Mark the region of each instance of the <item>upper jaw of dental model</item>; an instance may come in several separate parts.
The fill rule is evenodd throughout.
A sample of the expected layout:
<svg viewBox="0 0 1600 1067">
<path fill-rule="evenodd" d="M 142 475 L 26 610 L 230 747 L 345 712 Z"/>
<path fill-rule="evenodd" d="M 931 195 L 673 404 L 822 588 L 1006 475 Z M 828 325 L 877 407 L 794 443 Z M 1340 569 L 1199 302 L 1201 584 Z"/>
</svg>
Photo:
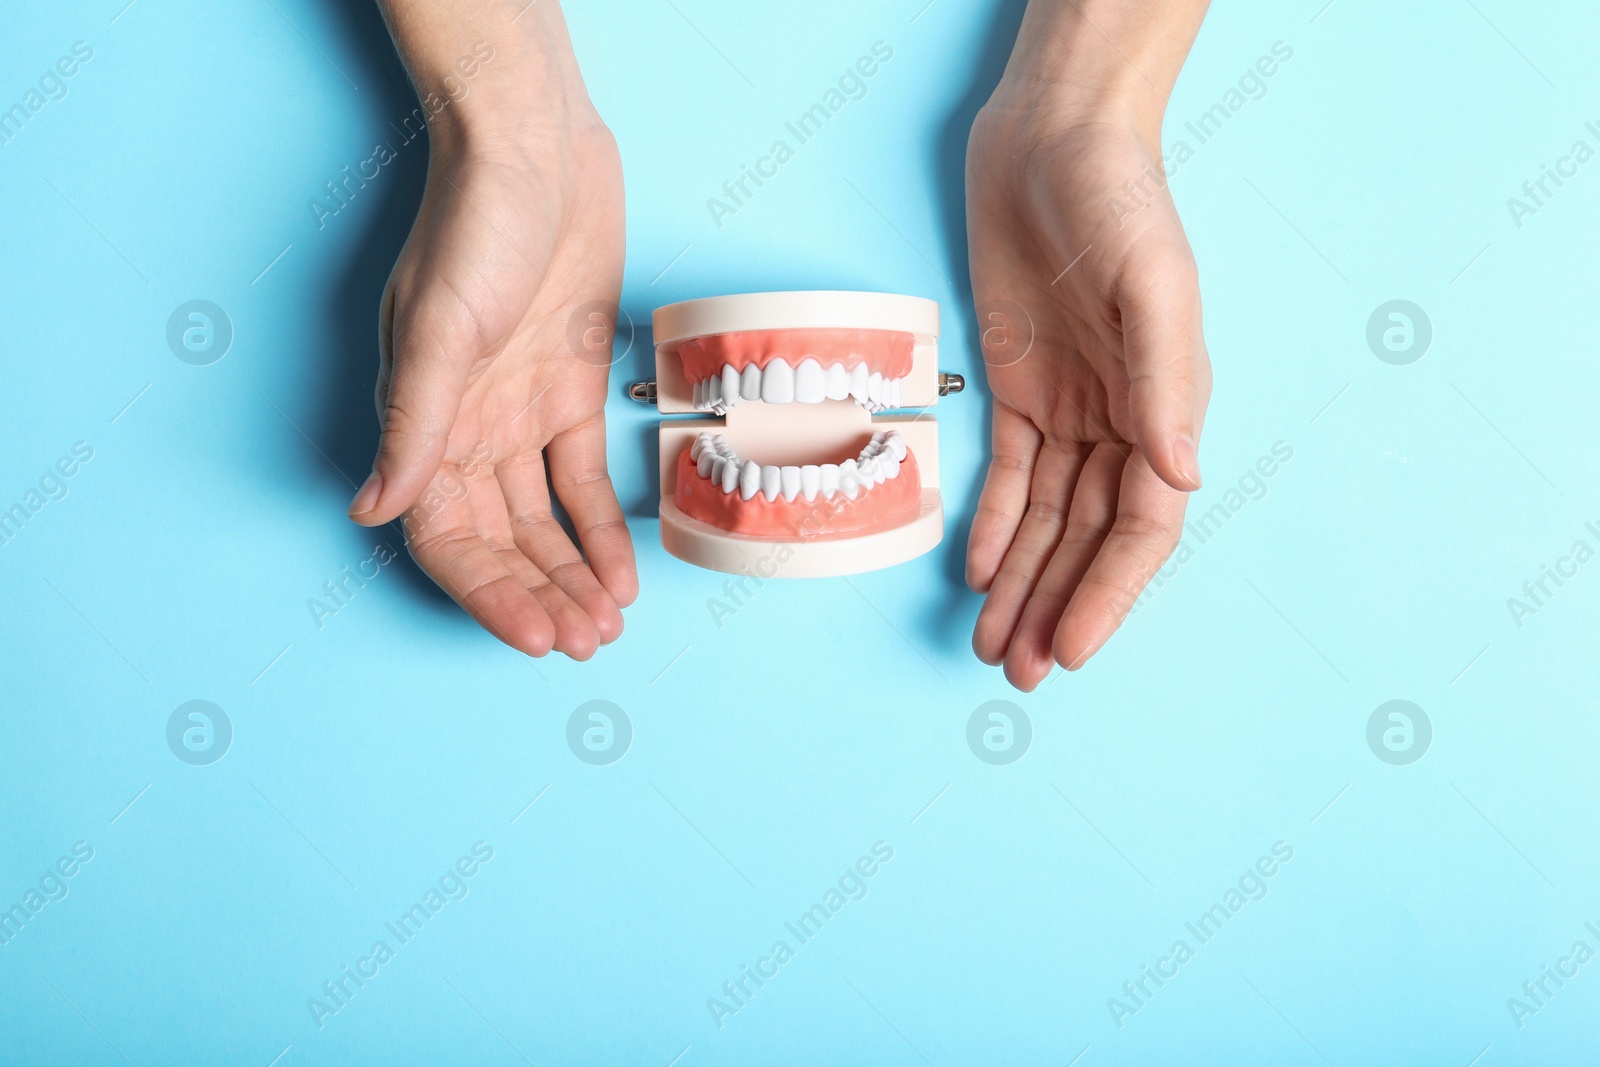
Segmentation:
<svg viewBox="0 0 1600 1067">
<path fill-rule="evenodd" d="M 912 333 L 894 330 L 842 328 L 788 328 L 723 332 L 687 338 L 677 344 L 677 354 L 692 390 L 692 407 L 719 415 L 741 402 L 818 404 L 826 400 L 852 400 L 874 413 L 904 404 L 905 379 L 913 372 L 916 338 Z"/>
<path fill-rule="evenodd" d="M 700 476 L 719 486 L 724 494 L 739 493 L 741 499 L 750 500 L 759 493 L 770 503 L 780 497 L 791 502 L 798 496 L 810 502 L 818 498 L 831 499 L 839 492 L 852 501 L 877 485 L 900 477 L 901 461 L 906 458 L 907 448 L 897 430 L 876 432 L 857 458 L 838 464 L 787 466 L 760 465 L 751 460 L 741 460 L 722 435 L 704 431 L 698 435 L 690 451 L 690 458 Z"/>
<path fill-rule="evenodd" d="M 741 401 L 760 401 L 771 404 L 801 403 L 814 404 L 827 400 L 852 399 L 872 413 L 903 406 L 905 377 L 888 378 L 861 362 L 848 369 L 843 363 L 832 363 L 825 367 L 815 359 L 805 358 L 793 367 L 784 359 L 774 358 L 763 368 L 751 362 L 742 371 L 725 362 L 719 372 L 692 384 L 694 409 L 721 415 Z"/>
</svg>

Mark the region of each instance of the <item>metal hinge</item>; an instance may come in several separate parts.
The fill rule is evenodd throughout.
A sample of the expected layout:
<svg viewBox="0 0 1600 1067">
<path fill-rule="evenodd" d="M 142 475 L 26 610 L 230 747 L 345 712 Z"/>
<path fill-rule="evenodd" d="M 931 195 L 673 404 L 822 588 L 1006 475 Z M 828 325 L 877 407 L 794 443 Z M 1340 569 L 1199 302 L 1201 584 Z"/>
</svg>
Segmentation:
<svg viewBox="0 0 1600 1067">
<path fill-rule="evenodd" d="M 628 389 L 629 398 L 640 403 L 651 404 L 658 403 L 657 384 L 655 378 L 633 382 Z M 965 380 L 962 374 L 940 372 L 938 376 L 938 392 L 941 397 L 962 392 L 965 387 Z"/>
</svg>

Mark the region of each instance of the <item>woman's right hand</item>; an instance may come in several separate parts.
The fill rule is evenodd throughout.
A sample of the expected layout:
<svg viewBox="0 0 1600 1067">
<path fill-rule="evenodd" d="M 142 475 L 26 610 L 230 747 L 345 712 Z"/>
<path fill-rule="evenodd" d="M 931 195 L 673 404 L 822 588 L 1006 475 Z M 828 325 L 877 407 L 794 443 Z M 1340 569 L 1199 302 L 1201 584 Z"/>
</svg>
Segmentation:
<svg viewBox="0 0 1600 1067">
<path fill-rule="evenodd" d="M 376 402 L 383 430 L 372 474 L 351 503 L 350 516 L 366 526 L 403 516 L 413 558 L 475 619 L 504 643 L 535 657 L 556 650 L 583 660 L 622 632 L 621 610 L 638 595 L 632 545 L 607 471 L 604 406 L 624 254 L 624 199 L 620 160 L 614 140 L 587 98 L 558 6 L 546 0 L 508 25 L 476 26 L 429 0 L 385 0 L 386 16 L 420 94 L 450 99 L 430 121 L 430 160 L 424 203 L 382 298 Z M 552 514 L 551 488 L 573 521 L 576 545 Z M 475 74 L 467 78 L 458 62 L 470 55 Z"/>
</svg>

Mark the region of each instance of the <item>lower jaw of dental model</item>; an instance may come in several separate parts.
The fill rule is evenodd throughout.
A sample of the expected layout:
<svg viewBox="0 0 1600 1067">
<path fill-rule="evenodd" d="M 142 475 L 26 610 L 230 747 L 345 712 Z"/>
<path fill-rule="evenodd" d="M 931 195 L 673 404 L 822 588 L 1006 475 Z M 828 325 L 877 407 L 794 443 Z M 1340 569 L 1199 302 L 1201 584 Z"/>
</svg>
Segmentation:
<svg viewBox="0 0 1600 1067">
<path fill-rule="evenodd" d="M 917 464 L 896 431 L 876 432 L 858 457 L 836 464 L 773 466 L 740 459 L 721 434 L 703 432 L 679 457 L 674 502 L 684 514 L 721 529 L 750 536 L 825 540 L 892 528 L 917 517 L 922 499 Z"/>
<path fill-rule="evenodd" d="M 827 400 L 851 399 L 873 413 L 903 405 L 905 379 L 912 369 L 913 334 L 884 330 L 840 329 L 787 329 L 732 332 L 688 339 L 680 344 L 679 355 L 692 390 L 695 409 L 721 415 L 741 401 L 814 404 Z"/>
</svg>

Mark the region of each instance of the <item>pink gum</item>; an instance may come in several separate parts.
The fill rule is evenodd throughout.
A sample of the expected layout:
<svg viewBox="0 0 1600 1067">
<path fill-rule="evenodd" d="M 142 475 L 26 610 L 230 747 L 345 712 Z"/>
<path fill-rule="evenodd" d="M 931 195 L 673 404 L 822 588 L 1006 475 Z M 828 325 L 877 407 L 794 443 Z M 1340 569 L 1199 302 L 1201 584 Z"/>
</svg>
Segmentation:
<svg viewBox="0 0 1600 1067">
<path fill-rule="evenodd" d="M 837 362 L 849 371 L 863 362 L 886 378 L 904 378 L 912 369 L 913 334 L 884 330 L 820 328 L 814 329 L 760 330 L 733 332 L 681 340 L 678 347 L 686 378 L 692 383 L 709 379 L 726 363 L 741 371 L 751 363 L 764 370 L 771 360 L 781 358 L 793 368 L 806 358 L 814 359 L 825 368 Z"/>
</svg>

